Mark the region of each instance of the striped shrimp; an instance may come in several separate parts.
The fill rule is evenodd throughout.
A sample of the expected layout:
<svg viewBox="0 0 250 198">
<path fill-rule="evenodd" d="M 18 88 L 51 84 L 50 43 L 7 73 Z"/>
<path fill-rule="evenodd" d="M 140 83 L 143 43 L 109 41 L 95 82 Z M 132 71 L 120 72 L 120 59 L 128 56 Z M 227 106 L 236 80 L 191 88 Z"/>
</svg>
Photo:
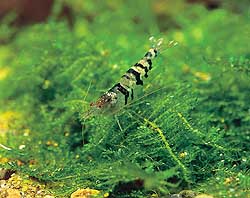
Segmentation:
<svg viewBox="0 0 250 198">
<path fill-rule="evenodd" d="M 97 99 L 98 100 L 90 104 L 91 109 L 87 112 L 87 117 L 94 113 L 111 113 L 115 112 L 124 106 L 128 104 L 129 99 L 134 100 L 134 88 L 137 86 L 141 86 L 144 84 L 143 80 L 148 77 L 148 73 L 152 68 L 152 60 L 157 57 L 159 53 L 163 51 L 163 37 L 157 40 L 153 37 L 148 38 L 152 42 L 152 46 L 140 60 L 127 70 L 125 74 L 121 77 L 118 83 L 117 83 L 111 88 Z M 171 40 L 165 47 L 165 49 L 169 48 L 176 45 L 177 43 Z"/>
</svg>

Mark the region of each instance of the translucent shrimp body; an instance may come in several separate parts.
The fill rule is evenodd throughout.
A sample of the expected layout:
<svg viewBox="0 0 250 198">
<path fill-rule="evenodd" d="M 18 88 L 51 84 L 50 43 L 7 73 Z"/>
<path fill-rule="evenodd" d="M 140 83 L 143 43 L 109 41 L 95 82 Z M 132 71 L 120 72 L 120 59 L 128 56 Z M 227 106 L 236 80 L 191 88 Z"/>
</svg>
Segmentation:
<svg viewBox="0 0 250 198">
<path fill-rule="evenodd" d="M 143 85 L 143 79 L 148 77 L 148 73 L 152 68 L 152 60 L 157 57 L 159 53 L 161 53 L 167 49 L 178 44 L 174 41 L 170 41 L 167 45 L 163 45 L 163 38 L 158 39 L 158 40 L 151 36 L 149 39 L 151 43 L 151 47 L 141 59 L 126 71 L 119 81 L 111 88 L 101 96 L 99 97 L 97 101 L 90 104 L 91 108 L 87 114 L 88 116 L 94 113 L 112 113 L 116 111 L 120 108 L 128 103 L 128 99 L 134 100 L 134 88 L 137 86 Z"/>
</svg>

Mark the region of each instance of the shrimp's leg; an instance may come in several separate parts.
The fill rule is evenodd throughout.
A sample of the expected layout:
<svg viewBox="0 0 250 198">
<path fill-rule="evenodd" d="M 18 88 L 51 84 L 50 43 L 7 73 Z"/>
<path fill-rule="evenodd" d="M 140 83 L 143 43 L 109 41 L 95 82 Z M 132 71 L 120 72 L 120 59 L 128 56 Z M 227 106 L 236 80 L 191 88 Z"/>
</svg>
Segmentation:
<svg viewBox="0 0 250 198">
<path fill-rule="evenodd" d="M 122 133 L 123 131 L 123 130 L 121 126 L 118 118 L 116 114 L 115 117 L 115 118 L 119 128 Z"/>
</svg>

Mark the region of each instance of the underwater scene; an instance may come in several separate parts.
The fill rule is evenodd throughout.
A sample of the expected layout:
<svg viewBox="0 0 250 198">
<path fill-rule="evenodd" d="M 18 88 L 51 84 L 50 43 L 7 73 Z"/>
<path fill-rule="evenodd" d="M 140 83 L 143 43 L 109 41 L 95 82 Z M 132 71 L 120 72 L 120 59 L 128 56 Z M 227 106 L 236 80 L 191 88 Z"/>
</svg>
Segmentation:
<svg viewBox="0 0 250 198">
<path fill-rule="evenodd" d="M 245 198 L 250 198 L 250 0 L 95 0 L 0 0 L 0 198 Z"/>
</svg>

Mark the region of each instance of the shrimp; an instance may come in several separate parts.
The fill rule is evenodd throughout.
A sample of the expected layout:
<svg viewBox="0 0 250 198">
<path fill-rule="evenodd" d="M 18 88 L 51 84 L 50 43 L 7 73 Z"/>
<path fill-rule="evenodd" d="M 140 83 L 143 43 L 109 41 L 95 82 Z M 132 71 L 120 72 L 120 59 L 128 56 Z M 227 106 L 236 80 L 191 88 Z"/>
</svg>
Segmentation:
<svg viewBox="0 0 250 198">
<path fill-rule="evenodd" d="M 134 88 L 137 86 L 141 86 L 145 83 L 143 82 L 144 78 L 148 78 L 148 73 L 152 68 L 152 60 L 158 56 L 158 54 L 164 51 L 163 47 L 163 38 L 156 40 L 153 36 L 148 39 L 151 41 L 152 45 L 151 47 L 142 58 L 125 72 L 117 83 L 106 92 L 97 99 L 97 101 L 90 103 L 90 109 L 85 116 L 89 116 L 95 112 L 102 113 L 111 113 L 115 112 L 123 106 L 128 104 L 128 99 L 134 100 Z M 177 45 L 177 42 L 171 40 L 165 47 L 165 50 L 173 46 Z"/>
</svg>

